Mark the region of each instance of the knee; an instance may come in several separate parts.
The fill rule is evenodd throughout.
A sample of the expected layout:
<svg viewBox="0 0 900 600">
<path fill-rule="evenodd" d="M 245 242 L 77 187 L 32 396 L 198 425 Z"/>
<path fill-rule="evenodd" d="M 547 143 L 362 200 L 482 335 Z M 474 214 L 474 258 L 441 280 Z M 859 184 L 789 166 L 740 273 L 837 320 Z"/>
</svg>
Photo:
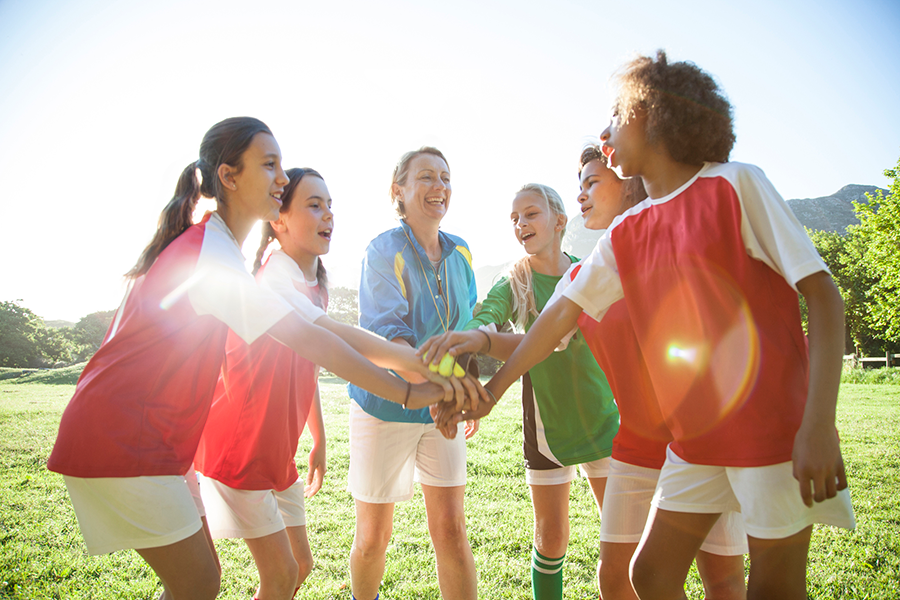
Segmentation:
<svg viewBox="0 0 900 600">
<path fill-rule="evenodd" d="M 196 584 L 197 587 L 191 592 L 196 594 L 196 598 L 204 600 L 214 600 L 218 595 L 220 588 L 220 576 L 217 569 L 203 575 Z"/>
<path fill-rule="evenodd" d="M 540 554 L 548 558 L 558 558 L 566 553 L 569 538 L 567 529 L 555 524 L 551 526 L 538 522 L 535 527 L 534 546 Z"/>
<path fill-rule="evenodd" d="M 634 593 L 627 567 L 623 569 L 615 569 L 601 562 L 598 569 L 598 578 L 599 586 L 602 598 L 627 598 L 632 597 Z"/>
<path fill-rule="evenodd" d="M 314 566 L 314 561 L 311 555 L 309 556 L 305 556 L 297 560 L 297 574 L 295 578 L 296 583 L 295 587 L 299 587 L 310 574 Z"/>
<path fill-rule="evenodd" d="M 712 582 L 703 581 L 705 595 L 708 600 L 746 600 L 747 596 L 747 590 L 743 574 L 744 573 L 732 575 L 728 577 Z"/>
<path fill-rule="evenodd" d="M 352 551 L 358 556 L 364 559 L 385 555 L 390 540 L 392 531 L 390 527 L 386 528 L 379 527 L 375 528 L 369 527 L 357 528 L 354 538 Z"/>
<path fill-rule="evenodd" d="M 659 597 L 662 592 L 661 585 L 662 583 L 653 562 L 644 557 L 640 553 L 632 560 L 630 577 L 631 583 L 638 597 L 643 598 L 650 598 Z"/>
<path fill-rule="evenodd" d="M 457 546 L 468 545 L 465 521 L 464 515 L 462 515 L 435 520 L 429 524 L 429 530 L 434 546 L 440 546 L 448 545 Z"/>
</svg>

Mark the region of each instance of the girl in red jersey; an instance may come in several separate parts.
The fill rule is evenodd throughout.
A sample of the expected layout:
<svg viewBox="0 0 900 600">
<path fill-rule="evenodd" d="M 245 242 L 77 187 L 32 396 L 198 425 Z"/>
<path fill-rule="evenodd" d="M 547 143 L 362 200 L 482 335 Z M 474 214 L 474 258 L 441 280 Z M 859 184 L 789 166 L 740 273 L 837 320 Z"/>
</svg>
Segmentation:
<svg viewBox="0 0 900 600">
<path fill-rule="evenodd" d="M 758 167 L 727 161 L 734 142 L 731 106 L 713 78 L 690 62 L 669 63 L 662 50 L 654 57 L 638 57 L 621 71 L 613 121 L 601 136 L 608 161 L 626 177 L 641 177 L 649 197 L 615 219 L 562 297 L 543 311 L 516 352 L 486 387 L 496 396 L 555 345 L 584 311 L 599 321 L 614 302 L 624 298 L 661 411 L 673 436 L 653 499 L 654 512 L 632 565 L 632 581 L 639 598 L 684 598 L 683 583 L 696 551 L 722 513 L 739 510 L 748 536 L 750 560 L 748 598 L 806 598 L 806 559 L 814 522 L 852 528 L 855 524 L 835 423 L 844 332 L 842 299 L 824 264 L 790 209 Z M 806 298 L 809 316 L 808 341 L 801 327 L 798 292 Z"/>
<path fill-rule="evenodd" d="M 228 328 L 250 343 L 266 332 L 308 359 L 314 352 L 317 363 L 395 402 L 421 407 L 450 396 L 451 388 L 428 383 L 413 387 L 377 368 L 335 335 L 311 322 L 321 317 L 321 310 L 311 306 L 303 313 L 274 293 L 258 286 L 244 268 L 239 246 L 256 220 L 278 218 L 283 188 L 289 181 L 282 168 L 280 148 L 266 125 L 257 119 L 242 117 L 223 120 L 208 131 L 200 147 L 200 158 L 182 171 L 174 196 L 161 215 L 156 234 L 130 273 L 130 285 L 102 344 L 81 375 L 73 397 L 63 414 L 58 436 L 47 468 L 63 474 L 89 551 L 94 555 L 133 547 L 163 580 L 165 599 L 214 598 L 220 585 L 217 559 L 185 476 L 193 459 L 219 375 Z M 395 353 L 380 363 L 429 374 L 411 349 L 407 356 Z M 217 210 L 195 225 L 190 219 L 200 195 L 217 199 Z M 371 353 L 369 340 L 362 340 L 361 351 Z M 478 393 L 467 381 L 462 388 Z"/>
<path fill-rule="evenodd" d="M 321 487 L 326 467 L 325 433 L 316 378 L 318 367 L 266 335 L 248 345 L 236 334 L 229 331 L 225 361 L 208 420 L 195 457 L 195 467 L 200 474 L 200 486 L 213 539 L 243 537 L 254 558 L 261 577 L 256 599 L 291 598 L 313 568 L 313 559 L 307 539 L 304 498 L 314 496 Z M 285 188 L 278 220 L 265 223 L 254 271 L 259 285 L 277 292 L 293 305 L 313 304 L 326 311 L 328 300 L 326 273 L 319 257 L 328 252 L 334 224 L 330 194 L 319 172 L 299 168 L 286 171 L 291 181 Z M 307 424 L 313 439 L 305 490 L 294 460 L 300 435 Z M 262 257 L 274 238 L 281 244 L 262 265 Z"/>
</svg>

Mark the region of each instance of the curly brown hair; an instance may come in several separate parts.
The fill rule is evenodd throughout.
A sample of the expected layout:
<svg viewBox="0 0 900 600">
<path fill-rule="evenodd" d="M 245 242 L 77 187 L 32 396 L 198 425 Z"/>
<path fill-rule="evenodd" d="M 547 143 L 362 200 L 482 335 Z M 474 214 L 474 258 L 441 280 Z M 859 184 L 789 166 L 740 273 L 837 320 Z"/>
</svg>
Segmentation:
<svg viewBox="0 0 900 600">
<path fill-rule="evenodd" d="M 645 110 L 647 115 L 646 136 L 651 143 L 661 143 L 674 160 L 682 163 L 698 165 L 704 162 L 727 162 L 735 141 L 733 126 L 733 110 L 729 101 L 712 76 L 690 62 L 668 63 L 665 50 L 657 50 L 656 58 L 641 56 L 624 65 L 614 77 L 618 92 L 613 111 L 627 121 L 636 110 Z"/>
</svg>

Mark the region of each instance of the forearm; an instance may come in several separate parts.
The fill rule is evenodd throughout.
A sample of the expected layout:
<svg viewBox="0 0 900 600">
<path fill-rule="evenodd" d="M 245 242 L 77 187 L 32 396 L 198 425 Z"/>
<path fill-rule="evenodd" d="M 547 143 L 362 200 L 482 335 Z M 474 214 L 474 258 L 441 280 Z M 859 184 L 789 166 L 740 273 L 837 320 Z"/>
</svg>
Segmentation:
<svg viewBox="0 0 900 600">
<path fill-rule="evenodd" d="M 319 388 L 317 384 L 313 397 L 306 425 L 312 437 L 314 446 L 318 446 L 325 443 L 326 438 L 325 431 L 324 420 L 322 412 Z"/>
<path fill-rule="evenodd" d="M 364 389 L 381 397 L 401 404 L 406 396 L 406 382 L 392 376 L 367 360 L 339 337 L 330 331 L 304 320 L 295 313 L 291 313 L 274 325 L 268 332 L 273 338 L 289 347 L 300 356 L 317 364 Z"/>
<path fill-rule="evenodd" d="M 379 367 L 393 369 L 403 369 L 414 354 L 404 348 L 411 348 L 404 340 L 402 346 L 388 341 L 381 337 L 366 330 L 337 322 L 325 316 L 316 320 L 315 324 L 328 330 L 341 338 L 358 352 Z"/>
<path fill-rule="evenodd" d="M 545 308 L 504 365 L 485 387 L 498 399 L 513 382 L 537 364 L 546 359 L 563 338 L 577 325 L 577 320 L 582 311 L 581 307 L 566 297 L 562 298 Z"/>
<path fill-rule="evenodd" d="M 844 308 L 840 293 L 828 274 L 823 271 L 812 275 L 798 282 L 798 288 L 804 296 L 808 305 L 810 375 L 807 401 L 804 413 L 804 422 L 826 424 L 832 428 L 835 421 L 836 405 L 841 373 L 845 334 L 844 315 Z"/>
</svg>

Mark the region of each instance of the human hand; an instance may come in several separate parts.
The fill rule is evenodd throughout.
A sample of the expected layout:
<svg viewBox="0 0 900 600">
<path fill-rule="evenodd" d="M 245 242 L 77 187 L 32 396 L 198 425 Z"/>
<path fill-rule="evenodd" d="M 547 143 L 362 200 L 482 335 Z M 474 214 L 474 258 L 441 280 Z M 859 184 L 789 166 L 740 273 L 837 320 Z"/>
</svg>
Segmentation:
<svg viewBox="0 0 900 600">
<path fill-rule="evenodd" d="M 483 352 L 483 348 L 486 344 L 486 335 L 475 330 L 468 331 L 449 331 L 432 337 L 420 346 L 417 350 L 418 357 L 428 356 L 430 362 L 438 364 L 443 356 L 448 353 L 455 357 L 465 353 L 474 353 Z"/>
<path fill-rule="evenodd" d="M 838 436 L 833 423 L 826 420 L 819 424 L 808 422 L 804 420 L 795 437 L 792 455 L 793 475 L 799 482 L 800 493 L 805 505 L 812 508 L 814 501 L 819 502 L 835 497 L 838 491 L 845 489 L 848 485 L 844 465 L 840 451 Z"/>
<path fill-rule="evenodd" d="M 324 442 L 314 445 L 309 455 L 308 462 L 308 469 L 304 491 L 304 498 L 310 498 L 316 495 L 322 487 L 325 474 L 327 470 L 326 461 L 326 447 Z"/>
<path fill-rule="evenodd" d="M 467 440 L 473 437 L 479 429 L 480 419 L 476 419 L 472 420 L 467 420 L 465 424 L 465 439 Z"/>
</svg>

